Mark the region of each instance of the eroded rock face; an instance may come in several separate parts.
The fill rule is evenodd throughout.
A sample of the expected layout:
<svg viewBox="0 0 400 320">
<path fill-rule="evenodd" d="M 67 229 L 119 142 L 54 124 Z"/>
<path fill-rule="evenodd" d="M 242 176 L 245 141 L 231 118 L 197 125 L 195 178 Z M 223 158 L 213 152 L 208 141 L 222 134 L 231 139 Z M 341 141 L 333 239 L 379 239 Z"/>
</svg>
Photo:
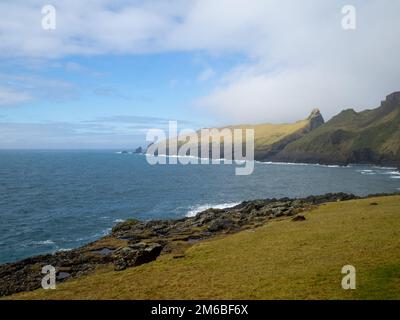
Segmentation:
<svg viewBox="0 0 400 320">
<path fill-rule="evenodd" d="M 57 282 L 62 282 L 72 277 L 76 277 L 87 273 L 95 269 L 96 266 L 110 263 L 112 261 L 109 256 L 93 255 L 87 254 L 83 249 L 77 249 L 67 252 L 59 252 L 53 255 L 44 255 L 26 259 L 21 261 L 0 266 L 0 296 L 7 295 L 23 291 L 29 291 L 37 289 L 41 286 L 41 281 L 44 276 L 41 269 L 48 264 L 56 268 Z"/>
<path fill-rule="evenodd" d="M 133 245 L 129 247 L 124 247 L 116 251 L 114 257 L 114 271 L 121 271 L 131 267 L 133 267 L 153 261 L 159 256 L 163 248 L 160 244 L 156 243 L 150 243 L 152 244 L 144 243 L 138 243 L 140 244 Z"/>
<path fill-rule="evenodd" d="M 9 295 L 23 291 L 30 291 L 40 288 L 43 275 L 41 271 L 44 266 L 51 265 L 57 269 L 57 283 L 58 283 L 90 273 L 98 267 L 104 265 L 113 265 L 116 271 L 123 270 L 153 261 L 161 254 L 172 252 L 177 244 L 189 244 L 221 234 L 227 234 L 253 228 L 264 224 L 271 219 L 295 216 L 321 203 L 354 199 L 359 198 L 353 195 L 339 193 L 320 196 L 312 196 L 301 199 L 271 199 L 250 201 L 244 202 L 235 207 L 221 210 L 217 209 L 210 209 L 200 213 L 195 217 L 176 220 L 167 220 L 143 222 L 135 220 L 129 220 L 116 225 L 109 236 L 102 238 L 97 241 L 80 248 L 65 252 L 58 252 L 52 255 L 44 255 L 26 259 L 18 262 L 0 265 L 0 296 Z M 105 246 L 101 245 L 104 243 L 112 243 Z"/>
<path fill-rule="evenodd" d="M 310 122 L 309 127 L 309 131 L 310 131 L 314 130 L 325 123 L 324 119 L 318 108 L 314 109 L 308 118 L 308 119 Z"/>
</svg>

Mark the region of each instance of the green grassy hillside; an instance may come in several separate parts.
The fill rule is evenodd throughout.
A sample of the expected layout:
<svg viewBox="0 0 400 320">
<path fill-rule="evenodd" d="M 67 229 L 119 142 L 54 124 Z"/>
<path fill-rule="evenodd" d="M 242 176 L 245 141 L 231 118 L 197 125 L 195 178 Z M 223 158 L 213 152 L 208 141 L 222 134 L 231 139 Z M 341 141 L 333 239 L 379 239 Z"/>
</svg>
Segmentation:
<svg viewBox="0 0 400 320">
<path fill-rule="evenodd" d="M 233 129 L 241 129 L 243 133 L 241 143 L 246 142 L 245 129 L 254 129 L 255 156 L 256 160 L 261 160 L 268 156 L 275 155 L 287 145 L 292 142 L 304 136 L 324 123 L 324 120 L 318 109 L 315 109 L 307 119 L 301 120 L 294 123 L 280 124 L 261 124 L 255 125 L 247 124 L 217 128 L 219 132 L 228 131 L 233 138 Z M 190 137 L 179 136 L 178 148 L 184 144 L 189 145 Z M 220 138 L 221 146 L 221 153 L 219 157 L 224 157 L 224 140 Z M 197 140 L 200 140 L 200 129 L 195 135 Z M 167 140 L 166 145 L 169 146 L 169 140 Z"/>
<path fill-rule="evenodd" d="M 221 130 L 244 129 L 254 129 L 255 135 L 255 159 L 263 161 L 307 162 L 312 163 L 339 164 L 345 165 L 350 163 L 400 166 L 400 92 L 396 92 L 386 97 L 379 108 L 356 113 L 353 109 L 344 110 L 329 121 L 325 123 L 323 118 L 318 109 L 314 110 L 308 118 L 291 124 L 277 124 L 241 125 L 217 128 Z M 222 143 L 219 157 L 224 157 L 224 148 Z M 198 131 L 195 137 L 199 137 Z"/>
<path fill-rule="evenodd" d="M 216 239 L 197 243 L 187 250 L 178 260 L 172 255 L 165 255 L 151 263 L 117 273 L 109 269 L 100 269 L 94 274 L 66 282 L 58 286 L 56 290 L 47 291 L 41 290 L 7 297 L 13 299 L 400 299 L 400 196 L 391 196 L 324 204 L 312 211 L 305 213 L 306 221 L 294 222 L 289 219 L 278 221 L 272 221 L 261 227 Z M 341 288 L 342 277 L 341 270 L 344 265 L 353 265 L 356 269 L 357 289 L 348 291 Z"/>
<path fill-rule="evenodd" d="M 395 93 L 388 96 L 379 108 L 358 113 L 353 110 L 345 110 L 320 127 L 299 139 L 289 144 L 281 151 L 277 157 L 278 159 L 288 161 L 321 162 L 330 163 L 334 162 L 346 164 L 347 163 L 363 163 L 386 164 L 397 165 L 400 161 L 400 93 Z"/>
</svg>

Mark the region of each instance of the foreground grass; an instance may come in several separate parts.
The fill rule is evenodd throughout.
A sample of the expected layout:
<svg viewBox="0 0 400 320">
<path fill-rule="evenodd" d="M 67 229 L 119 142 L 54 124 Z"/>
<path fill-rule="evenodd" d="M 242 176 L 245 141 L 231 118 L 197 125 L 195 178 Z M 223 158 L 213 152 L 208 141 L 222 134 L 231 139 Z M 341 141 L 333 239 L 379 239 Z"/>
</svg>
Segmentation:
<svg viewBox="0 0 400 320">
<path fill-rule="evenodd" d="M 303 222 L 275 221 L 252 231 L 246 231 L 219 239 L 198 243 L 187 250 L 183 258 L 175 259 L 170 255 L 163 256 L 155 262 L 121 272 L 115 272 L 110 269 L 103 269 L 94 274 L 59 285 L 56 290 L 48 291 L 43 290 L 15 295 L 13 299 L 400 299 L 400 196 L 326 204 L 305 215 L 307 220 Z M 357 290 L 344 291 L 341 287 L 342 267 L 349 264 L 357 268 Z"/>
</svg>

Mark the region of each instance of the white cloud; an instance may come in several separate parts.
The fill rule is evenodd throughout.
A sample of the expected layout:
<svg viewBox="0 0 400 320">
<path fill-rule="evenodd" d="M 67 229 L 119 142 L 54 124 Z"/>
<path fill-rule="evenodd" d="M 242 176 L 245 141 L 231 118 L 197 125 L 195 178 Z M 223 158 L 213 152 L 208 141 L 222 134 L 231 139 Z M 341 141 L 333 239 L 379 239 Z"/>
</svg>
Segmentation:
<svg viewBox="0 0 400 320">
<path fill-rule="evenodd" d="M 0 12 L 6 12 L 0 21 L 0 57 L 18 56 L 32 58 L 64 57 L 71 55 L 114 54 L 132 54 L 179 51 L 204 51 L 214 53 L 236 52 L 248 56 L 248 62 L 235 68 L 220 78 L 217 87 L 209 95 L 198 100 L 196 104 L 228 121 L 287 121 L 305 117 L 313 107 L 319 107 L 328 118 L 344 107 L 355 107 L 360 108 L 376 106 L 384 95 L 400 88 L 400 66 L 398 59 L 400 52 L 399 32 L 400 28 L 400 2 L 391 0 L 355 0 L 351 3 L 357 8 L 357 30 L 344 32 L 341 27 L 341 9 L 347 2 L 340 0 L 321 1 L 317 0 L 228 0 L 122 1 L 100 0 L 78 1 L 56 0 L 52 1 L 57 10 L 57 28 L 54 32 L 41 30 L 41 16 L 39 3 L 33 0 L 0 2 Z M 209 71 L 199 76 L 200 80 L 212 76 Z"/>
<path fill-rule="evenodd" d="M 38 123 L 16 123 L 2 122 L 0 126 L 0 135 L 2 138 L 0 141 L 0 149 L 18 148 L 25 149 L 53 149 L 64 148 L 79 149 L 102 148 L 135 148 L 139 143 L 143 141 L 145 134 L 142 133 L 142 128 L 131 128 L 93 123 L 68 123 L 64 122 Z"/>
<path fill-rule="evenodd" d="M 341 30 L 341 1 L 324 2 L 304 1 L 296 3 L 283 0 L 282 6 L 271 7 L 272 15 L 266 15 L 265 35 L 248 48 L 248 54 L 253 57 L 253 61 L 237 67 L 226 75 L 212 93 L 198 100 L 195 105 L 207 108 L 225 122 L 258 122 L 269 121 L 274 122 L 291 121 L 306 117 L 314 107 L 319 107 L 328 119 L 342 109 L 351 107 L 360 110 L 369 107 L 376 107 L 386 94 L 400 90 L 400 66 L 397 62 L 400 51 L 399 33 L 400 23 L 397 14 L 400 10 L 400 2 L 376 1 L 356 2 L 358 11 L 358 26 L 355 31 L 349 32 Z M 277 14 L 276 8 L 281 8 L 281 13 Z M 285 10 L 289 6 L 293 10 Z M 313 7 L 307 6 L 313 2 Z"/>
<path fill-rule="evenodd" d="M 26 93 L 16 91 L 12 89 L 3 87 L 0 87 L 0 107 L 9 106 L 13 106 L 22 103 L 30 101 L 34 98 L 33 97 Z"/>
<path fill-rule="evenodd" d="M 12 75 L 0 73 L 0 107 L 12 106 L 26 102 L 40 99 L 44 99 L 58 102 L 68 100 L 79 98 L 79 88 L 73 84 L 69 82 L 56 79 L 46 78 L 38 76 L 28 75 Z"/>
</svg>

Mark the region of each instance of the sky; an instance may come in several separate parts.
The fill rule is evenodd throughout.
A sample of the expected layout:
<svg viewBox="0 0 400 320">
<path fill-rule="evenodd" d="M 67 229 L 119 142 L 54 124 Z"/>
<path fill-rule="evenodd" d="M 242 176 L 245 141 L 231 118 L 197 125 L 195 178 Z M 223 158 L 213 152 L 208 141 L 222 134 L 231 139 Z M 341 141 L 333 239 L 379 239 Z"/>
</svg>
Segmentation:
<svg viewBox="0 0 400 320">
<path fill-rule="evenodd" d="M 306 118 L 313 108 L 319 108 L 327 120 L 347 107 L 358 111 L 376 107 L 389 93 L 400 90 L 400 18 L 400 2 L 391 0 L 301 0 L 119 0 L 45 0 L 1 0 L 0 6 L 0 149 L 74 149 L 133 148 L 146 145 L 145 136 L 149 128 L 166 128 L 169 120 L 178 121 L 180 128 L 198 128 L 243 123 L 286 123 Z M 355 29 L 343 29 L 342 22 L 348 12 L 342 12 L 344 5 L 352 5 L 355 10 Z M 55 7 L 55 29 L 43 28 L 42 23 L 47 14 L 41 10 L 46 4 Z"/>
</svg>

